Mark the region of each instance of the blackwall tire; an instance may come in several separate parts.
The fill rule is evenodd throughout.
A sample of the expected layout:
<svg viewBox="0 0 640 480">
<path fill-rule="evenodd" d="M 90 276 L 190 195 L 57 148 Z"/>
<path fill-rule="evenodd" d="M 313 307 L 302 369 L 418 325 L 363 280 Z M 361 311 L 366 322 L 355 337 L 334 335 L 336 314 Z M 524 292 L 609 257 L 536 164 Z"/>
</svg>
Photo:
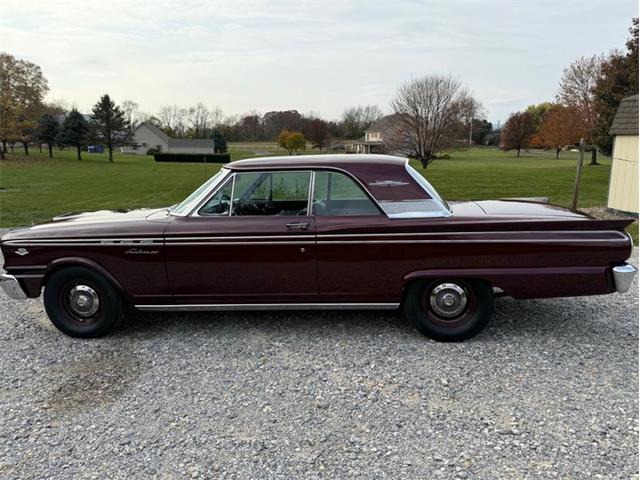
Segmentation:
<svg viewBox="0 0 640 480">
<path fill-rule="evenodd" d="M 421 333 L 435 340 L 445 342 L 454 342 L 466 340 L 478 334 L 484 329 L 491 317 L 494 309 L 494 296 L 491 286 L 482 281 L 473 279 L 439 279 L 416 281 L 409 285 L 405 298 L 404 308 L 407 317 Z"/>
<path fill-rule="evenodd" d="M 46 283 L 44 294 L 44 303 L 45 309 L 53 325 L 67 335 L 80 338 L 94 338 L 103 336 L 111 332 L 122 320 L 125 310 L 125 306 L 120 296 L 112 284 L 100 274 L 88 268 L 76 266 L 70 266 L 53 273 Z"/>
</svg>

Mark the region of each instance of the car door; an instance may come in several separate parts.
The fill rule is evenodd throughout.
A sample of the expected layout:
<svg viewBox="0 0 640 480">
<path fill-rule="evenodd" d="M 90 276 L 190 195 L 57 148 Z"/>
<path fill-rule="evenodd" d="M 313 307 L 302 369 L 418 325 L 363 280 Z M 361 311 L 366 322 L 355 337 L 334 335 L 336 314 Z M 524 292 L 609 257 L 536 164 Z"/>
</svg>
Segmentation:
<svg viewBox="0 0 640 480">
<path fill-rule="evenodd" d="M 168 280 L 176 302 L 192 304 L 209 303 L 213 304 L 230 303 L 234 304 L 312 302 L 317 299 L 318 290 L 315 251 L 315 221 L 309 210 L 311 171 L 257 171 L 253 172 L 236 172 L 227 180 L 191 215 L 174 219 L 167 229 L 165 235 Z"/>
<path fill-rule="evenodd" d="M 371 242 L 375 234 L 390 228 L 389 219 L 363 189 L 348 175 L 335 171 L 316 171 L 312 209 L 316 223 L 317 243 L 318 281 L 321 301 L 349 303 L 396 302 L 399 291 L 393 263 L 396 253 L 388 246 Z"/>
</svg>

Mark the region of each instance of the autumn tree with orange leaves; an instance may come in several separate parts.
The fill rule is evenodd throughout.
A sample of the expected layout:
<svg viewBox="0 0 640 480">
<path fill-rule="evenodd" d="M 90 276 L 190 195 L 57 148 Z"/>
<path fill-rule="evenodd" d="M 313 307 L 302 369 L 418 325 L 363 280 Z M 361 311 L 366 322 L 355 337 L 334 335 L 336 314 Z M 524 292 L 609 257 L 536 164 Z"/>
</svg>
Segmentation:
<svg viewBox="0 0 640 480">
<path fill-rule="evenodd" d="M 581 118 L 580 113 L 576 107 L 569 107 L 560 105 L 556 105 L 546 112 L 542 120 L 539 133 L 541 141 L 544 146 L 555 150 L 556 158 L 559 158 L 559 153 L 565 146 L 574 144 L 579 142 L 580 138 L 585 136 L 584 124 Z"/>
</svg>

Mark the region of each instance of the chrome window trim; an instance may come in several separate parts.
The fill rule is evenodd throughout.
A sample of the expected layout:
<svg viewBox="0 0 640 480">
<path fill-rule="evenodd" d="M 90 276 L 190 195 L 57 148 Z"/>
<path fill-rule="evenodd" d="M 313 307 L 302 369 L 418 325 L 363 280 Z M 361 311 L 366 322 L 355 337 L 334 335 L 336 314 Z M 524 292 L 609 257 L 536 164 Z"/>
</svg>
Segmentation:
<svg viewBox="0 0 640 480">
<path fill-rule="evenodd" d="M 356 185 L 360 187 L 368 198 L 372 201 L 378 210 L 379 215 L 385 216 L 388 218 L 390 218 L 388 214 L 385 212 L 380 203 L 358 178 L 353 175 L 352 173 L 338 167 L 332 167 L 311 167 L 315 168 L 314 173 L 320 171 L 327 171 L 331 172 L 332 171 L 344 174 L 348 178 L 354 181 Z M 353 215 L 336 215 L 334 216 L 349 217 Z M 367 216 L 374 216 L 372 215 L 364 215 Z"/>
<path fill-rule="evenodd" d="M 232 188 L 231 195 L 233 199 L 234 188 L 235 186 L 235 172 L 232 172 L 229 178 L 225 177 L 226 181 L 215 185 L 212 189 L 210 195 L 205 195 L 205 197 L 193 210 L 188 216 L 196 217 L 211 218 L 218 218 L 232 215 L 231 214 L 231 202 L 230 204 L 229 213 L 225 215 L 201 215 L 199 212 L 202 207 L 214 196 L 222 189 L 226 187 L 229 181 L 233 182 L 232 183 Z"/>
<path fill-rule="evenodd" d="M 353 180 L 356 184 L 362 188 L 365 193 L 378 208 L 380 215 L 385 216 L 389 218 L 377 199 L 373 196 L 369 189 L 367 189 L 363 182 L 358 178 L 348 171 L 339 167 L 313 164 L 310 164 L 307 168 L 314 172 L 327 171 L 333 171 L 341 173 Z M 274 169 L 267 167 L 262 168 L 257 167 L 250 170 L 237 171 L 233 173 L 238 173 L 262 171 L 299 171 L 298 167 L 293 168 L 291 167 L 282 167 Z"/>
<path fill-rule="evenodd" d="M 245 173 L 250 174 L 259 172 L 264 173 L 288 172 L 297 173 L 309 173 L 309 192 L 311 192 L 313 183 L 312 182 L 314 171 L 310 169 L 254 169 L 256 170 L 238 171 L 229 170 L 231 173 L 232 186 L 231 201 L 228 215 L 200 215 L 199 211 L 220 189 L 225 187 L 227 182 L 223 184 L 217 183 L 212 189 L 210 194 L 205 196 L 205 199 L 201 201 L 191 213 L 189 216 L 205 218 L 221 218 L 227 216 L 232 216 L 235 191 L 236 179 L 237 175 Z M 243 215 L 244 218 L 257 218 L 264 217 L 263 215 Z M 312 198 L 308 196 L 307 201 L 307 216 L 310 216 L 310 206 L 309 199 Z"/>
<path fill-rule="evenodd" d="M 232 170 L 225 167 L 222 167 L 219 172 L 225 172 L 215 184 L 211 186 L 209 192 L 205 191 L 198 197 L 190 202 L 190 203 L 186 209 L 186 213 L 182 214 L 176 213 L 170 210 L 169 214 L 176 217 L 186 217 L 191 216 L 195 208 L 197 209 L 202 200 L 203 196 L 208 198 L 208 193 L 213 190 L 217 190 L 221 183 L 225 181 L 229 175 L 233 173 Z"/>
<path fill-rule="evenodd" d="M 453 215 L 451 208 L 447 205 L 445 200 L 442 197 L 428 181 L 410 166 L 409 159 L 407 159 L 405 163 L 405 169 L 414 181 L 423 190 L 429 195 L 430 199 L 435 201 L 440 207 L 440 211 L 434 212 L 410 212 L 399 214 L 390 214 L 389 218 L 432 218 L 449 217 Z"/>
<path fill-rule="evenodd" d="M 316 174 L 315 170 L 311 170 L 309 193 L 307 209 L 307 216 L 314 216 L 313 211 L 313 204 L 315 192 L 315 180 Z"/>
</svg>

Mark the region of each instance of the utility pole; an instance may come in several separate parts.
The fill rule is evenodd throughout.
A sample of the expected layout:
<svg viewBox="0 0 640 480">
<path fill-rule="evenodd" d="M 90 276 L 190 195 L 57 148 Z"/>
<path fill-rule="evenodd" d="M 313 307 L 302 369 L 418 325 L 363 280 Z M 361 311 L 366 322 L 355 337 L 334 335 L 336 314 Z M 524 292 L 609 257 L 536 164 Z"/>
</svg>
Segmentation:
<svg viewBox="0 0 640 480">
<path fill-rule="evenodd" d="M 583 164 L 585 147 L 585 139 L 581 137 L 580 142 L 579 153 L 579 157 L 577 165 L 574 192 L 571 208 L 573 211 L 577 211 L 578 199 L 582 173 Z"/>
</svg>

